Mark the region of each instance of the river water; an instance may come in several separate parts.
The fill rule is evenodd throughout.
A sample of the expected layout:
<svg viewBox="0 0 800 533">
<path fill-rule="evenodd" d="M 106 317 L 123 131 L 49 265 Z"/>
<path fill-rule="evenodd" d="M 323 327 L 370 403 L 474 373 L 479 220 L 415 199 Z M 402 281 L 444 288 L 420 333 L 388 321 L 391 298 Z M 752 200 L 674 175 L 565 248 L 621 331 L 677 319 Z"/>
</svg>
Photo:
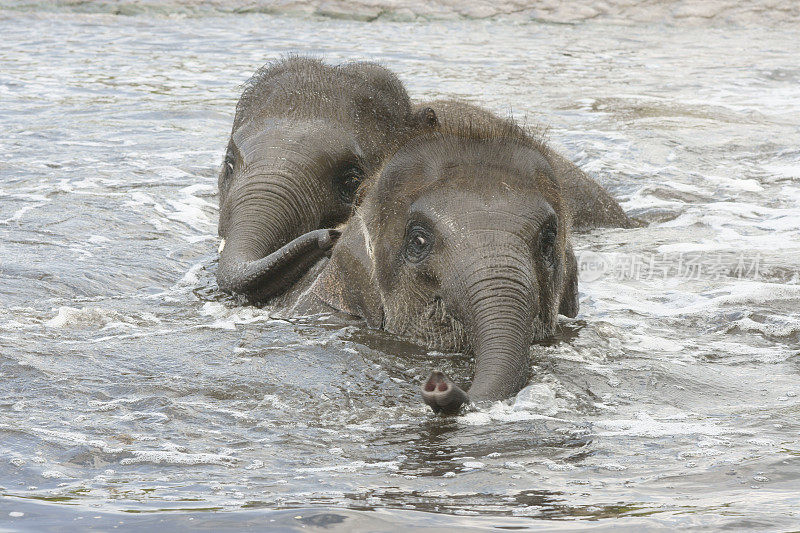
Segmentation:
<svg viewBox="0 0 800 533">
<path fill-rule="evenodd" d="M 174 17 L 159 12 L 132 16 L 33 11 L 0 11 L 0 416 L 0 528 L 43 530 L 65 524 L 218 529 L 263 525 L 351 529 L 418 527 L 602 528 L 681 527 L 795 529 L 800 526 L 800 73 L 795 29 L 592 24 L 567 25 L 481 21 L 363 22 L 257 14 Z M 527 122 L 547 124 L 551 142 L 612 191 L 627 211 L 651 223 L 636 230 L 600 230 L 573 236 L 582 264 L 579 317 L 562 321 L 557 338 L 533 347 L 531 383 L 513 399 L 444 420 L 431 414 L 418 398 L 418 382 L 435 366 L 463 380 L 471 367 L 463 356 L 443 355 L 326 316 L 299 320 L 273 320 L 271 310 L 240 306 L 216 290 L 216 178 L 241 85 L 258 66 L 292 51 L 336 61 L 376 59 L 399 73 L 415 99 L 458 96 Z"/>
</svg>

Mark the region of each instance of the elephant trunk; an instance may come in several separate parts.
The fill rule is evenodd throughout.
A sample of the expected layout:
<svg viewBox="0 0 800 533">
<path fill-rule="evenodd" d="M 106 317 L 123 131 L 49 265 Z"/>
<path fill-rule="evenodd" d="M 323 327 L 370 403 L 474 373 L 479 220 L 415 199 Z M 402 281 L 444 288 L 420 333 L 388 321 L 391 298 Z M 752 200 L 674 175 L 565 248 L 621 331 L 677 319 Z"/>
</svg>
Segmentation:
<svg viewBox="0 0 800 533">
<path fill-rule="evenodd" d="M 466 393 L 440 372 L 434 372 L 422 386 L 423 399 L 434 411 L 449 414 L 457 413 L 461 405 L 470 400 L 498 400 L 513 396 L 526 384 L 529 372 L 528 354 L 532 335 L 532 318 L 539 301 L 532 266 L 522 253 L 505 256 L 501 265 L 494 261 L 490 264 L 464 265 L 460 279 L 454 294 L 466 295 L 461 305 L 456 305 L 465 328 L 470 346 L 475 356 L 474 382 Z"/>
<path fill-rule="evenodd" d="M 479 280 L 474 284 L 468 300 L 471 312 L 470 319 L 466 321 L 467 330 L 475 357 L 474 378 L 467 395 L 474 400 L 495 400 L 509 397 L 517 393 L 527 382 L 529 367 L 528 356 L 531 337 L 531 316 L 534 284 L 530 280 L 531 274 L 512 267 L 500 268 L 495 267 L 482 274 L 477 273 Z"/>
<path fill-rule="evenodd" d="M 276 155 L 254 168 L 248 169 L 248 175 L 237 181 L 242 185 L 230 191 L 222 210 L 226 220 L 221 232 L 224 239 L 217 274 L 218 285 L 224 291 L 243 295 L 254 301 L 262 301 L 283 291 L 321 257 L 332 243 L 328 230 L 313 231 L 320 227 L 322 193 L 314 189 L 315 180 L 304 179 L 287 169 L 287 159 Z"/>
</svg>

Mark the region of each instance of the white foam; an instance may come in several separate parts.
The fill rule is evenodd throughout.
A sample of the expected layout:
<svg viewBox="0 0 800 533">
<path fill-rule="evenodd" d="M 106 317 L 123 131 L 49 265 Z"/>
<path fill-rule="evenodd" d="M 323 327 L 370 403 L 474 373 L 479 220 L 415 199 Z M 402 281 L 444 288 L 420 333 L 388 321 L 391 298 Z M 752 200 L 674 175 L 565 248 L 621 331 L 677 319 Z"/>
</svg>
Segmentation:
<svg viewBox="0 0 800 533">
<path fill-rule="evenodd" d="M 304 472 L 308 473 L 315 472 L 359 472 L 365 469 L 373 469 L 395 471 L 399 470 L 400 466 L 400 461 L 381 461 L 368 463 L 364 461 L 355 461 L 348 463 L 324 466 L 322 467 L 302 467 L 297 469 L 298 472 Z"/>
<path fill-rule="evenodd" d="M 567 420 L 536 412 L 539 408 L 546 413 L 558 412 L 560 402 L 548 393 L 538 390 L 529 397 L 527 393 L 523 394 L 523 399 L 515 410 L 516 401 L 512 404 L 507 401 L 500 401 L 492 403 L 488 408 L 468 412 L 457 418 L 459 423 L 474 426 L 486 425 L 498 422 L 516 422 L 536 420 L 549 420 L 563 422 L 568 422 Z M 539 392 L 545 399 L 546 404 L 541 406 L 536 404 L 527 398 L 534 398 Z"/>
<path fill-rule="evenodd" d="M 156 166 L 151 170 L 159 176 L 168 180 L 177 180 L 183 178 L 191 177 L 193 175 L 177 167 L 171 166 Z"/>
<path fill-rule="evenodd" d="M 780 301 L 792 301 L 796 300 L 800 302 L 800 286 L 796 285 L 779 284 L 744 280 L 740 280 L 735 284 L 731 284 L 716 292 L 728 293 L 715 298 L 714 301 L 717 304 L 729 304 L 733 303 L 746 304 L 756 303 L 761 304 L 770 304 Z"/>
<path fill-rule="evenodd" d="M 644 412 L 638 412 L 635 419 L 600 420 L 594 423 L 595 427 L 605 429 L 595 433 L 600 436 L 632 436 L 650 438 L 670 437 L 678 435 L 692 435 L 715 436 L 734 433 L 741 433 L 741 430 L 723 427 L 712 421 L 699 421 L 693 422 L 682 420 L 667 419 L 657 420 Z"/>
<path fill-rule="evenodd" d="M 209 215 L 207 215 L 203 208 L 211 205 L 209 203 L 201 199 L 193 197 L 185 197 L 180 200 L 172 199 L 167 199 L 167 203 L 172 207 L 172 211 L 165 209 L 160 210 L 165 216 L 171 220 L 183 223 L 190 228 L 206 232 L 214 226 L 214 222 Z"/>
<path fill-rule="evenodd" d="M 677 353 L 686 350 L 686 344 L 662 337 L 658 337 L 650 333 L 643 335 L 629 334 L 627 339 L 626 346 L 632 349 L 647 353 L 660 351 Z"/>
<path fill-rule="evenodd" d="M 739 179 L 720 176 L 709 175 L 705 178 L 710 181 L 715 182 L 720 186 L 730 189 L 748 192 L 760 192 L 764 190 L 761 184 L 756 179 Z"/>
<path fill-rule="evenodd" d="M 201 325 L 196 327 L 203 328 L 234 330 L 237 325 L 271 321 L 272 318 L 267 310 L 250 306 L 230 308 L 219 302 L 205 302 L 200 311 L 200 315 L 216 318 L 214 322 Z"/>
<path fill-rule="evenodd" d="M 28 211 L 46 206 L 49 202 L 49 200 L 39 203 L 32 204 L 25 206 L 17 210 L 8 218 L 0 220 L 0 224 L 8 224 L 12 222 L 16 222 L 20 220 Z"/>
<path fill-rule="evenodd" d="M 704 238 L 696 242 L 681 242 L 662 245 L 657 248 L 657 253 L 664 254 L 690 253 L 692 252 L 728 250 L 731 246 L 717 240 Z"/>
<path fill-rule="evenodd" d="M 180 193 L 187 196 L 193 196 L 198 193 L 206 193 L 209 195 L 216 195 L 216 187 L 210 184 L 202 183 L 198 183 L 196 184 L 190 185 L 180 189 Z"/>
<path fill-rule="evenodd" d="M 592 284 L 591 293 L 597 307 L 601 305 L 603 310 L 632 310 L 645 316 L 662 317 L 701 314 L 728 307 L 739 307 L 744 304 L 751 306 L 755 304 L 771 308 L 776 301 L 800 301 L 800 285 L 782 284 L 745 280 L 738 280 L 732 283 L 726 283 L 714 289 L 701 293 L 674 291 L 669 291 L 669 298 L 663 298 L 664 289 L 662 284 L 658 294 L 654 294 L 652 288 L 648 285 L 641 288 L 619 283 L 597 281 Z"/>
<path fill-rule="evenodd" d="M 570 408 L 565 401 L 556 398 L 556 393 L 551 387 L 544 383 L 537 383 L 526 386 L 518 393 L 511 408 L 512 412 L 524 412 L 533 413 L 546 416 L 554 416 L 559 412 Z"/>
<path fill-rule="evenodd" d="M 761 164 L 761 168 L 768 172 L 770 174 L 781 178 L 796 179 L 800 179 L 800 163 L 779 163 L 767 163 Z"/>
<path fill-rule="evenodd" d="M 678 182 L 671 180 L 666 180 L 662 182 L 661 181 L 661 185 L 677 190 L 677 191 L 691 193 L 701 195 L 707 195 L 708 191 L 705 190 L 693 185 L 685 183 Z"/>
<path fill-rule="evenodd" d="M 212 241 L 217 239 L 217 236 L 212 234 L 203 234 L 199 235 L 186 235 L 182 236 L 184 240 L 192 244 L 207 241 Z"/>
<path fill-rule="evenodd" d="M 21 322 L 17 320 L 10 320 L 3 323 L 1 329 L 9 331 L 17 331 L 27 328 L 28 324 Z"/>
<path fill-rule="evenodd" d="M 226 466 L 232 466 L 239 462 L 239 459 L 230 456 L 210 453 L 186 453 L 175 451 L 132 451 L 133 457 L 128 457 L 121 460 L 120 464 L 127 465 L 141 463 L 162 464 L 185 465 L 212 464 Z"/>
<path fill-rule="evenodd" d="M 800 218 L 795 214 L 786 214 L 788 215 L 776 216 L 776 217 L 756 222 L 756 226 L 763 229 L 786 232 L 784 231 L 799 230 L 800 228 Z"/>
<path fill-rule="evenodd" d="M 109 446 L 100 440 L 91 439 L 80 433 L 64 430 L 57 431 L 45 429 L 30 425 L 26 425 L 23 431 L 26 433 L 37 436 L 47 442 L 61 445 L 65 444 L 70 445 L 86 445 L 101 449 L 104 453 L 117 453 L 123 450 L 120 448 L 114 448 Z M 9 424 L 0 423 L 0 429 L 20 431 L 20 428 Z M 44 462 L 43 458 L 37 456 L 32 459 L 35 462 Z M 136 439 L 140 441 L 145 439 Z"/>
<path fill-rule="evenodd" d="M 748 317 L 746 317 L 735 321 L 731 324 L 743 331 L 761 333 L 773 336 L 784 337 L 800 334 L 800 320 L 794 320 L 790 322 L 788 318 L 784 324 L 770 324 L 757 322 Z"/>
<path fill-rule="evenodd" d="M 48 479 L 61 479 L 69 477 L 62 472 L 55 470 L 49 470 L 41 473 L 41 477 Z"/>
<path fill-rule="evenodd" d="M 198 273 L 205 267 L 205 262 L 201 261 L 192 265 L 189 269 L 176 284 L 177 287 L 184 286 L 191 286 L 193 287 L 197 285 L 199 281 L 199 277 Z"/>
<path fill-rule="evenodd" d="M 621 202 L 621 205 L 625 211 L 652 209 L 655 208 L 669 208 L 682 210 L 686 204 L 681 201 L 671 200 L 667 200 L 643 193 L 641 191 L 634 194 L 632 197 L 625 201 Z"/>
<path fill-rule="evenodd" d="M 729 357 L 734 357 L 750 361 L 773 364 L 785 361 L 789 358 L 794 356 L 795 352 L 783 345 L 765 346 L 758 344 L 752 346 L 742 342 L 734 338 L 731 340 L 724 340 L 712 341 L 704 344 L 703 348 L 707 350 L 711 353 L 720 354 L 725 354 Z"/>
<path fill-rule="evenodd" d="M 627 469 L 627 467 L 618 463 L 604 463 L 597 465 L 598 468 L 610 471 L 623 471 Z"/>
<path fill-rule="evenodd" d="M 87 238 L 87 242 L 94 244 L 101 244 L 113 241 L 109 238 L 101 235 L 92 234 Z"/>
<path fill-rule="evenodd" d="M 61 306 L 54 317 L 44 322 L 44 326 L 55 328 L 74 328 L 78 329 L 87 328 L 129 329 L 136 328 L 142 325 L 151 325 L 161 322 L 156 316 L 150 313 L 145 313 L 137 317 L 126 316 L 116 311 L 99 307 L 76 308 L 67 306 Z"/>
</svg>

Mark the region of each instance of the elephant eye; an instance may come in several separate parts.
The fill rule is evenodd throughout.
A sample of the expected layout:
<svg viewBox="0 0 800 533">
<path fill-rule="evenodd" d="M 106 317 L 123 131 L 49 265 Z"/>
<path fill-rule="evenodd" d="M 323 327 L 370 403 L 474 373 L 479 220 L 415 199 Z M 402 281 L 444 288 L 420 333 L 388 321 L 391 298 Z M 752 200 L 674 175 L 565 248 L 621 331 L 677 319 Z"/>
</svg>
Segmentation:
<svg viewBox="0 0 800 533">
<path fill-rule="evenodd" d="M 226 174 L 230 174 L 233 172 L 234 168 L 234 159 L 232 155 L 228 154 L 225 157 L 224 161 L 223 172 Z"/>
<path fill-rule="evenodd" d="M 540 256 L 545 264 L 551 268 L 555 265 L 557 258 L 556 247 L 557 249 L 557 222 L 554 217 L 550 217 L 545 223 L 540 231 L 539 242 L 539 250 Z"/>
<path fill-rule="evenodd" d="M 337 174 L 335 183 L 337 192 L 341 201 L 347 204 L 352 204 L 355 198 L 356 192 L 363 181 L 364 175 L 360 167 L 352 165 Z"/>
<path fill-rule="evenodd" d="M 218 180 L 218 184 L 220 189 L 228 187 L 234 170 L 234 157 L 230 154 L 226 154 L 224 161 Z"/>
<path fill-rule="evenodd" d="M 412 263 L 417 263 L 421 261 L 430 254 L 433 244 L 433 236 L 426 228 L 416 225 L 410 227 L 407 232 L 404 254 L 407 260 Z"/>
</svg>

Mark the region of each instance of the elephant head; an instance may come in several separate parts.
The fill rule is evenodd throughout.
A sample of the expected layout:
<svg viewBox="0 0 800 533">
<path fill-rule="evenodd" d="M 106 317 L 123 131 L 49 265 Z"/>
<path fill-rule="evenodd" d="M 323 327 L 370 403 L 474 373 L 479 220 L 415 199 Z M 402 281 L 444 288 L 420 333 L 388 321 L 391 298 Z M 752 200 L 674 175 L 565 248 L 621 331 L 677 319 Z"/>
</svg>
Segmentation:
<svg viewBox="0 0 800 533">
<path fill-rule="evenodd" d="M 578 231 L 601 227 L 631 228 L 645 225 L 642 221 L 628 217 L 615 199 L 602 186 L 570 160 L 547 145 L 540 145 L 540 152 L 550 166 L 561 186 L 562 202 L 569 214 L 572 229 Z M 416 105 L 420 113 L 431 108 L 439 121 L 446 129 L 451 125 L 470 123 L 493 123 L 497 126 L 514 127 L 508 120 L 499 117 L 484 109 L 466 102 L 455 100 L 437 100 Z"/>
<path fill-rule="evenodd" d="M 519 391 L 528 380 L 530 344 L 553 333 L 559 312 L 573 318 L 578 312 L 576 263 L 569 241 L 569 222 L 556 177 L 542 151 L 544 146 L 508 122 L 471 121 L 443 126 L 439 132 L 417 136 L 396 152 L 363 190 L 364 200 L 334 249 L 331 259 L 312 289 L 315 296 L 334 308 L 367 318 L 368 323 L 439 350 L 467 352 L 475 356 L 474 377 L 467 393 L 437 371 L 423 384 L 423 399 L 436 411 L 453 413 L 467 400 L 491 400 L 509 397 Z"/>
<path fill-rule="evenodd" d="M 217 279 L 221 290 L 244 295 L 253 302 L 261 302 L 284 291 L 331 247 L 338 233 L 330 229 L 346 221 L 352 211 L 355 192 L 363 180 L 404 137 L 436 125 L 435 115 L 427 107 L 415 112 L 400 81 L 387 69 L 373 63 L 353 63 L 341 66 L 329 66 L 315 59 L 291 57 L 260 69 L 246 86 L 238 103 L 224 162 L 218 181 L 220 206 L 219 233 L 222 239 Z"/>
</svg>

